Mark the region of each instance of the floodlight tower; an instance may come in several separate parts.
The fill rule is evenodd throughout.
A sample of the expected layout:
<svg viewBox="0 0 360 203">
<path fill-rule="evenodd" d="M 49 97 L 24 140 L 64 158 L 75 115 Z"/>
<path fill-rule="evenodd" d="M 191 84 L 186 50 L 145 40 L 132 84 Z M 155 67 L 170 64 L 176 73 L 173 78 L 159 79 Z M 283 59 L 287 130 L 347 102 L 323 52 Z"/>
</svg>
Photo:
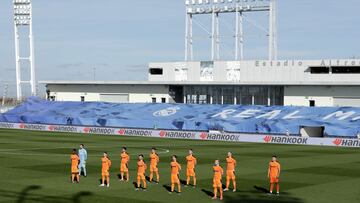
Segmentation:
<svg viewBox="0 0 360 203">
<path fill-rule="evenodd" d="M 208 32 L 211 39 L 211 60 L 220 60 L 220 51 L 221 39 L 219 27 L 219 23 L 220 15 L 226 13 L 235 13 L 235 28 L 234 39 L 235 37 L 234 56 L 234 60 L 243 60 L 244 49 L 243 51 L 244 38 L 243 27 L 244 18 L 243 14 L 246 12 L 269 12 L 269 32 L 267 33 L 269 37 L 269 60 L 277 60 L 276 19 L 276 0 L 185 0 L 186 10 L 186 20 L 185 43 L 185 61 L 193 60 L 193 23 L 195 15 L 202 15 L 206 14 L 211 15 L 211 31 Z"/>
<path fill-rule="evenodd" d="M 31 95 L 36 95 L 36 88 L 35 71 L 34 50 L 34 46 L 32 22 L 32 9 L 31 0 L 13 0 L 14 12 L 14 19 L 15 41 L 15 46 L 16 68 L 16 79 L 17 99 L 21 101 L 22 95 L 22 84 L 30 84 L 31 90 Z M 29 55 L 26 57 L 22 57 L 20 51 L 20 42 L 21 38 L 20 35 L 20 28 L 27 28 L 29 36 Z M 22 61 L 28 62 L 30 69 L 30 80 L 21 80 L 22 76 L 21 71 Z"/>
</svg>

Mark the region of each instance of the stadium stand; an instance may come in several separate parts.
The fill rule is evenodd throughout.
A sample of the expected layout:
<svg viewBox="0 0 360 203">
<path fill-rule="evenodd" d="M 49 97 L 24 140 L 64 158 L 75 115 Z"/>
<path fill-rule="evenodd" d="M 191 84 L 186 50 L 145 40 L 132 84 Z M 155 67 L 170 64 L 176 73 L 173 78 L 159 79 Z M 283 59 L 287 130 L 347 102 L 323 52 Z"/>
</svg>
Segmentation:
<svg viewBox="0 0 360 203">
<path fill-rule="evenodd" d="M 96 102 L 60 102 L 43 100 L 36 97 L 32 97 L 14 109 L 0 115 L 0 122 L 43 124 L 87 126 L 112 127 L 120 127 L 144 129 L 159 129 L 176 130 L 199 131 L 211 131 L 216 130 L 225 132 L 242 133 L 262 133 L 292 135 L 300 135 L 301 128 L 305 126 L 310 128 L 315 127 L 322 128 L 324 137 L 356 137 L 360 131 L 360 108 L 346 107 L 306 107 L 284 106 L 250 106 L 228 105 L 206 105 L 184 104 L 127 104 Z"/>
</svg>

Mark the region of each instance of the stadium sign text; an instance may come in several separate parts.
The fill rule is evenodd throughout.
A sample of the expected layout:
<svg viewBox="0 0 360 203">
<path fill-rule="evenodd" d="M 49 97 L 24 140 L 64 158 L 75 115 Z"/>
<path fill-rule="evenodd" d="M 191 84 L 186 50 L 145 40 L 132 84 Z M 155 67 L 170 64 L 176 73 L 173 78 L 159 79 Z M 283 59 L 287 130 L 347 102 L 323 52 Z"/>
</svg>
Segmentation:
<svg viewBox="0 0 360 203">
<path fill-rule="evenodd" d="M 255 109 L 249 109 L 239 112 L 238 113 L 236 109 L 226 109 L 211 116 L 214 118 L 219 117 L 223 119 L 227 119 L 229 117 L 243 119 L 255 118 L 258 119 L 262 118 L 265 119 L 285 119 L 283 120 L 297 119 L 306 118 L 306 117 L 300 114 L 302 113 L 298 110 L 288 113 L 284 115 L 282 114 L 282 110 L 274 110 L 267 112 L 262 112 L 261 110 Z M 333 118 L 339 120 L 344 120 L 350 118 L 351 118 L 351 121 L 356 121 L 360 120 L 360 116 L 358 115 L 353 111 L 343 112 L 345 111 L 338 111 L 331 113 L 322 117 L 322 120 L 332 119 Z"/>
<path fill-rule="evenodd" d="M 303 144 L 301 145 L 307 144 L 308 140 L 308 138 L 298 137 L 279 136 L 265 136 L 263 140 L 267 143 L 271 143 L 288 144 Z"/>
<path fill-rule="evenodd" d="M 152 136 L 152 131 L 150 130 L 146 130 L 130 129 L 120 129 L 118 132 L 118 134 L 122 135 L 133 136 Z"/>
<path fill-rule="evenodd" d="M 208 133 L 206 139 L 209 140 L 227 141 L 239 141 L 239 135 L 229 134 L 222 134 L 214 133 L 216 134 L 210 133 Z"/>
<path fill-rule="evenodd" d="M 170 138 L 187 139 L 194 139 L 196 134 L 197 133 L 192 132 L 180 131 L 168 131 L 162 130 L 159 132 L 159 136 L 162 137 Z"/>
<path fill-rule="evenodd" d="M 62 132 L 78 132 L 78 128 L 70 126 L 57 126 L 51 125 L 47 128 L 51 131 Z"/>
<path fill-rule="evenodd" d="M 348 139 L 344 139 L 338 138 L 334 140 L 333 143 L 337 146 L 355 147 L 360 147 L 360 140 Z"/>
<path fill-rule="evenodd" d="M 257 60 L 256 62 L 255 60 L 255 66 L 258 67 L 281 67 L 296 66 L 300 66 L 304 65 L 304 62 L 300 60 L 291 60 L 271 61 L 261 61 Z M 322 59 L 324 60 L 321 60 L 319 65 L 322 66 L 356 66 L 360 65 L 360 60 L 354 60 L 356 59 L 348 60 L 342 60 L 338 59 L 334 60 L 328 60 Z"/>
<path fill-rule="evenodd" d="M 112 128 L 97 128 L 91 127 L 87 127 L 83 129 L 83 132 L 91 134 L 115 134 L 115 130 Z"/>
<path fill-rule="evenodd" d="M 10 128 L 10 129 L 14 128 L 14 124 L 10 123 L 0 123 L 0 128 Z"/>
</svg>

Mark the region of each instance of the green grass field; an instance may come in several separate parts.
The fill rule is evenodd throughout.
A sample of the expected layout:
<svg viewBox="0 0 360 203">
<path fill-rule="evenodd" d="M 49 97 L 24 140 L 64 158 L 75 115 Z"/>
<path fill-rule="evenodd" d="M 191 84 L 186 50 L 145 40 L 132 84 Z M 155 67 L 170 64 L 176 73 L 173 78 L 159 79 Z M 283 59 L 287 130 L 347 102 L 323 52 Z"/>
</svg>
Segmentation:
<svg viewBox="0 0 360 203">
<path fill-rule="evenodd" d="M 299 146 L 263 144 L 235 143 L 204 141 L 196 141 L 120 136 L 91 135 L 22 131 L 10 130 L 0 130 L 0 202 L 145 202 L 219 202 L 211 200 L 212 188 L 212 164 L 215 159 L 221 159 L 224 168 L 224 160 L 227 151 L 232 151 L 238 163 L 237 174 L 238 192 L 225 192 L 223 202 L 292 202 L 296 203 L 315 202 L 360 202 L 360 149 L 351 149 L 327 147 Z M 180 163 L 185 167 L 184 159 L 188 148 L 193 148 L 199 163 L 197 167 L 198 187 L 195 189 L 191 187 L 184 188 L 181 195 L 169 194 L 167 190 L 170 180 L 169 162 L 172 154 L 178 155 Z M 160 184 L 149 184 L 147 191 L 134 191 L 136 155 L 142 153 L 146 155 L 146 161 L 151 147 L 158 147 L 160 155 Z M 79 143 L 85 143 L 89 154 L 87 163 L 88 177 L 82 178 L 80 184 L 71 184 L 69 180 L 70 163 L 69 156 L 72 148 L 78 148 Z M 267 174 L 267 164 L 273 154 L 277 154 L 282 165 L 281 188 L 281 196 L 270 196 L 265 193 L 268 187 Z M 118 177 L 120 161 L 119 154 L 122 146 L 127 146 L 132 159 L 130 163 L 130 183 L 118 182 Z M 99 188 L 99 183 L 101 168 L 100 158 L 103 151 L 108 151 L 112 162 L 110 188 Z M 180 174 L 181 179 L 185 180 L 185 169 Z"/>
</svg>

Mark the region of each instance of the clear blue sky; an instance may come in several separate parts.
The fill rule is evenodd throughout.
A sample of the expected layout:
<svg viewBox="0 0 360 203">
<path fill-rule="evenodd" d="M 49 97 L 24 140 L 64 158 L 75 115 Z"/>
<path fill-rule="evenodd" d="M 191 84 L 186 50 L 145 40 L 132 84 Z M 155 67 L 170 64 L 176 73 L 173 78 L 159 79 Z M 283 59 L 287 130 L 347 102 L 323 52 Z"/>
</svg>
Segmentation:
<svg viewBox="0 0 360 203">
<path fill-rule="evenodd" d="M 154 61 L 176 61 L 183 60 L 184 38 L 184 0 L 38 0 L 33 0 L 36 70 L 38 80 L 93 80 L 93 71 L 96 67 L 96 80 L 146 80 L 146 63 Z M 311 59 L 360 57 L 360 17 L 359 13 L 360 1 L 356 0 L 341 1 L 337 0 L 278 0 L 278 29 L 279 41 L 278 46 L 280 59 Z M 12 0 L 0 0 L 0 94 L 2 94 L 4 81 L 10 81 L 10 93 L 14 94 L 15 69 L 14 48 L 14 38 L 12 16 Z M 245 23 L 245 55 L 246 59 L 266 58 L 267 47 L 265 33 L 248 22 L 257 21 L 260 26 L 267 26 L 266 14 L 245 16 L 250 20 Z M 195 42 L 196 58 L 200 60 L 209 60 L 209 41 L 200 40 Z M 223 21 L 222 32 L 231 30 L 232 16 L 226 16 Z M 209 20 L 202 17 L 195 20 L 204 25 L 209 24 Z M 206 34 L 195 27 L 194 35 L 198 36 Z M 230 39 L 224 41 L 224 47 L 232 47 Z M 223 59 L 231 57 L 227 53 Z M 228 49 L 224 49 L 222 53 L 226 53 Z"/>
</svg>

